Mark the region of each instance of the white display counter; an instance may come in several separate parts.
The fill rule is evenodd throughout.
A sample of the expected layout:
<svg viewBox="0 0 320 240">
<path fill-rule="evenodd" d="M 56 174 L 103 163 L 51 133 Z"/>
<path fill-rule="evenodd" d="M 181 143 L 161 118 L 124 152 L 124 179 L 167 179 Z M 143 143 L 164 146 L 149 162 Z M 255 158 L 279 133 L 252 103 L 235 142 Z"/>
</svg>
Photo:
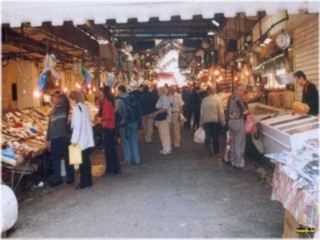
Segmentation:
<svg viewBox="0 0 320 240">
<path fill-rule="evenodd" d="M 253 135 L 252 139 L 254 144 L 260 153 L 264 154 L 273 153 L 279 153 L 283 151 L 293 151 L 298 149 L 302 147 L 304 142 L 308 139 L 313 138 L 319 138 L 319 119 L 313 116 L 307 115 L 305 116 L 297 114 L 293 115 L 290 113 L 280 114 L 282 115 L 275 115 L 270 117 L 266 119 L 258 120 L 259 116 L 256 116 L 258 133 Z"/>
</svg>

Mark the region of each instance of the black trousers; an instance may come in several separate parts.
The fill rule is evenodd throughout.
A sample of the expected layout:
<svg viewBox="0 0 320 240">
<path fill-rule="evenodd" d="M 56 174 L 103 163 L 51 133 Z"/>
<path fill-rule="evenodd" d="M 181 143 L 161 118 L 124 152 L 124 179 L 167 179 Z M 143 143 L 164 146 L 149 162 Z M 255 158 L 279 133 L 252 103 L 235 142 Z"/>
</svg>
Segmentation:
<svg viewBox="0 0 320 240">
<path fill-rule="evenodd" d="M 207 122 L 209 123 L 204 123 L 204 128 L 206 136 L 205 137 L 205 147 L 209 154 L 215 153 L 219 153 L 219 140 L 220 128 L 220 124 L 215 122 Z"/>
<path fill-rule="evenodd" d="M 200 116 L 200 110 L 195 110 L 193 111 L 194 115 L 193 129 L 195 129 L 199 128 Z"/>
<path fill-rule="evenodd" d="M 63 156 L 65 161 L 65 165 L 67 177 L 68 182 L 69 181 L 73 181 L 74 179 L 74 166 L 69 164 L 69 158 L 68 143 L 66 138 L 64 137 L 59 137 L 61 138 L 56 138 L 51 140 L 51 160 L 53 172 L 53 177 L 52 182 L 60 182 L 62 181 L 61 170 L 61 156 Z"/>
<path fill-rule="evenodd" d="M 91 167 L 91 163 L 89 158 L 90 150 L 91 149 L 86 149 L 82 151 L 82 164 L 80 164 L 80 187 L 87 187 L 92 185 L 92 180 Z"/>
<path fill-rule="evenodd" d="M 187 106 L 188 107 L 184 107 L 183 112 L 185 113 L 183 113 L 186 119 L 186 122 L 184 124 L 184 129 L 191 129 L 191 122 L 192 114 L 192 110 L 191 108 Z"/>
<path fill-rule="evenodd" d="M 106 173 L 119 173 L 120 169 L 119 161 L 118 160 L 118 156 L 116 148 L 115 135 L 115 129 L 103 128 L 104 138 L 104 149 L 106 161 Z"/>
</svg>

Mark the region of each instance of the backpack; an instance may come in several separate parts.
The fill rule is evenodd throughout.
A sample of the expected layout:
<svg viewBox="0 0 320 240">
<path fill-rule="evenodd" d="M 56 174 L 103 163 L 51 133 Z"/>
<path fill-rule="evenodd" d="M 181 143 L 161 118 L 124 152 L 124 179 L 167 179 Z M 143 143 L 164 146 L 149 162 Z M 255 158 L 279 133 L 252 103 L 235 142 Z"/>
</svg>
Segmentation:
<svg viewBox="0 0 320 240">
<path fill-rule="evenodd" d="M 124 101 L 125 110 L 124 111 L 120 113 L 121 117 L 120 126 L 125 126 L 131 123 L 139 120 L 142 116 L 142 108 L 140 103 L 132 94 L 125 98 L 121 97 L 118 99 L 120 99 L 123 101 Z"/>
</svg>

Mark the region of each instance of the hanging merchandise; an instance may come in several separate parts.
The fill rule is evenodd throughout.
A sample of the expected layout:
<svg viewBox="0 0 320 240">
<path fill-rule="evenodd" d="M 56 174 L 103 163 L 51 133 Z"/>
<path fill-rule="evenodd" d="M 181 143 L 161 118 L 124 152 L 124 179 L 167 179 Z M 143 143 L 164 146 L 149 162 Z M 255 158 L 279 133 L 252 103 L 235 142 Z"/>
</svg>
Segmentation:
<svg viewBox="0 0 320 240">
<path fill-rule="evenodd" d="M 46 71 L 50 71 L 53 76 L 56 80 L 60 80 L 61 78 L 60 73 L 55 70 L 56 64 L 57 66 L 57 61 L 55 55 L 51 54 L 47 54 L 44 61 L 44 69 L 46 69 Z"/>
<path fill-rule="evenodd" d="M 204 49 L 208 49 L 210 46 L 210 44 L 206 41 L 202 41 L 202 48 Z"/>
<path fill-rule="evenodd" d="M 115 74 L 111 73 L 106 80 L 105 83 L 106 86 L 112 86 L 115 82 L 116 84 L 117 80 L 114 75 Z"/>
<path fill-rule="evenodd" d="M 39 77 L 37 85 L 38 86 L 38 90 L 41 94 L 46 88 L 47 82 L 47 72 L 45 71 L 46 72 L 42 72 Z"/>
<path fill-rule="evenodd" d="M 133 47 L 129 44 L 125 46 L 125 51 L 129 53 L 131 53 L 133 51 Z"/>
<path fill-rule="evenodd" d="M 46 54 L 44 61 L 44 67 L 39 77 L 37 85 L 38 87 L 39 92 L 41 93 L 46 89 L 48 81 L 48 76 L 47 74 L 49 70 L 50 72 L 54 78 L 54 79 L 59 80 L 61 79 L 60 73 L 56 71 L 55 68 L 57 64 L 57 62 L 56 57 L 52 54 Z"/>
<path fill-rule="evenodd" d="M 82 68 L 82 75 L 84 79 L 84 81 L 82 85 L 85 87 L 87 87 L 91 81 L 92 80 L 92 76 L 91 75 L 88 71 L 83 65 Z"/>
<path fill-rule="evenodd" d="M 139 54 L 137 53 L 136 52 L 133 56 L 133 57 L 134 60 L 138 60 L 139 58 Z"/>
<path fill-rule="evenodd" d="M 81 74 L 82 65 L 81 62 L 76 62 L 74 63 L 73 64 L 73 72 L 76 74 Z"/>
</svg>

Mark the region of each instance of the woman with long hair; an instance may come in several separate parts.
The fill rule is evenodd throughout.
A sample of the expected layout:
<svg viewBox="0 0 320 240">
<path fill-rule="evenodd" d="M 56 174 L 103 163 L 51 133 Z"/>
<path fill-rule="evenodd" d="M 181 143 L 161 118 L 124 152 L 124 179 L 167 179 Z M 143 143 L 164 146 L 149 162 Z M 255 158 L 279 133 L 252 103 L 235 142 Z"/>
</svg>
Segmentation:
<svg viewBox="0 0 320 240">
<path fill-rule="evenodd" d="M 80 164 L 80 182 L 75 189 L 78 190 L 88 187 L 92 186 L 91 164 L 89 156 L 91 147 L 94 147 L 93 131 L 91 123 L 91 118 L 90 113 L 88 107 L 84 103 L 84 98 L 81 92 L 76 91 L 72 91 L 69 96 L 69 101 L 72 108 L 73 108 L 71 125 L 72 131 L 71 144 L 75 147 L 78 143 L 82 151 L 82 164 Z"/>
<path fill-rule="evenodd" d="M 121 173 L 118 158 L 116 147 L 115 134 L 115 127 L 116 129 L 115 120 L 115 100 L 110 87 L 109 86 L 105 86 L 103 91 L 104 95 L 104 99 L 102 107 L 102 111 L 101 122 L 103 130 L 104 138 L 104 149 L 106 161 L 106 174 L 111 174 L 116 175 Z"/>
</svg>

